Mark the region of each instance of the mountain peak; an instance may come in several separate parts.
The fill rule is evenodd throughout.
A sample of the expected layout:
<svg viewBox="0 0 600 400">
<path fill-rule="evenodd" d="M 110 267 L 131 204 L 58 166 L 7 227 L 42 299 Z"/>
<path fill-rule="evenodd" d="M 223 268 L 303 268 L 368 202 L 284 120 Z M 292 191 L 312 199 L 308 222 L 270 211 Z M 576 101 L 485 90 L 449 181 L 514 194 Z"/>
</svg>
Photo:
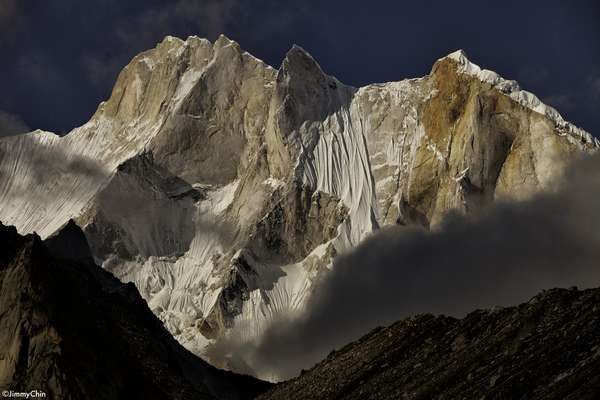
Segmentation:
<svg viewBox="0 0 600 400">
<path fill-rule="evenodd" d="M 517 81 L 504 78 L 494 71 L 482 68 L 470 60 L 464 50 L 460 49 L 442 58 L 438 59 L 432 70 L 432 75 L 436 70 L 438 65 L 442 62 L 449 60 L 457 64 L 456 72 L 474 77 L 482 82 L 489 84 L 515 101 L 524 107 L 529 109 L 546 117 L 551 121 L 561 136 L 568 136 L 576 140 L 596 148 L 600 147 L 600 141 L 584 130 L 566 121 L 557 110 L 541 101 L 537 96 L 532 93 L 522 89 Z"/>
<path fill-rule="evenodd" d="M 161 44 L 165 44 L 166 43 L 171 44 L 175 43 L 180 45 L 186 42 L 182 39 L 181 38 L 169 35 L 168 35 L 162 40 Z"/>
<path fill-rule="evenodd" d="M 313 58 L 308 51 L 303 48 L 303 47 L 299 45 L 294 43 L 290 49 L 288 50 L 287 54 L 291 54 L 298 53 L 303 54 L 308 57 Z"/>
<path fill-rule="evenodd" d="M 217 49 L 225 47 L 225 46 L 234 44 L 237 45 L 237 42 L 236 42 L 225 35 L 224 34 L 220 34 L 216 41 L 214 43 L 214 48 Z"/>
<path fill-rule="evenodd" d="M 452 59 L 456 61 L 463 62 L 465 61 L 468 62 L 468 56 L 464 49 L 459 49 L 442 58 L 448 58 Z"/>
<path fill-rule="evenodd" d="M 91 251 L 83 230 L 79 227 L 73 219 L 70 219 L 61 229 L 44 241 L 46 246 L 55 257 L 73 261 L 90 261 L 93 259 Z"/>
<path fill-rule="evenodd" d="M 325 75 L 320 66 L 310 53 L 300 46 L 296 44 L 294 44 L 287 53 L 282 63 L 282 69 L 294 70 L 299 68 L 303 70 L 316 72 L 320 74 Z"/>
</svg>

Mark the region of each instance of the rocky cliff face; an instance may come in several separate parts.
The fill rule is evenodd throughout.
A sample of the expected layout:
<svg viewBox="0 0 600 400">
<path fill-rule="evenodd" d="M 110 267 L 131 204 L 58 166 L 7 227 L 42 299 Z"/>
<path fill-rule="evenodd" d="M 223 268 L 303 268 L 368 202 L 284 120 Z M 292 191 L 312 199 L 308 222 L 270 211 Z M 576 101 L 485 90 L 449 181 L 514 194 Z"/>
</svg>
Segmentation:
<svg viewBox="0 0 600 400">
<path fill-rule="evenodd" d="M 42 391 L 51 399 L 249 399 L 267 388 L 267 384 L 251 378 L 217 370 L 191 354 L 179 345 L 151 312 L 133 285 L 123 283 L 93 264 L 83 232 L 71 221 L 60 233 L 43 243 L 37 235 L 19 236 L 14 227 L 6 227 L 0 223 L 0 288 L 0 389 L 17 392 Z"/>
<path fill-rule="evenodd" d="M 401 321 L 389 327 L 376 329 L 359 340 L 331 353 L 326 359 L 297 378 L 280 384 L 259 398 L 265 400 L 288 399 L 353 399 L 502 399 L 596 399 L 600 394 L 600 338 L 596 332 L 600 327 L 600 315 L 598 311 L 600 289 L 581 291 L 556 289 L 545 292 L 518 306 L 503 309 L 475 311 L 461 320 L 440 316 L 423 315 Z"/>
<path fill-rule="evenodd" d="M 332 257 L 354 246 L 380 226 L 388 224 L 416 224 L 435 228 L 448 211 L 476 212 L 498 198 L 523 199 L 540 190 L 552 190 L 570 159 L 597 150 L 599 141 L 564 121 L 557 112 L 517 85 L 471 63 L 461 51 L 438 60 L 427 77 L 353 88 L 326 74 L 308 53 L 294 45 L 277 71 L 241 49 L 238 44 L 222 36 L 214 44 L 192 36 L 185 41 L 169 37 L 155 48 L 139 55 L 121 72 L 112 94 L 87 124 L 62 137 L 41 131 L 0 140 L 0 217 L 24 232 L 36 231 L 45 238 L 73 217 L 84 229 L 96 261 L 123 281 L 134 283 L 153 311 L 182 344 L 200 355 L 210 340 L 232 334 L 249 341 L 256 339 L 275 315 L 301 313 L 315 281 L 331 267 Z"/>
</svg>

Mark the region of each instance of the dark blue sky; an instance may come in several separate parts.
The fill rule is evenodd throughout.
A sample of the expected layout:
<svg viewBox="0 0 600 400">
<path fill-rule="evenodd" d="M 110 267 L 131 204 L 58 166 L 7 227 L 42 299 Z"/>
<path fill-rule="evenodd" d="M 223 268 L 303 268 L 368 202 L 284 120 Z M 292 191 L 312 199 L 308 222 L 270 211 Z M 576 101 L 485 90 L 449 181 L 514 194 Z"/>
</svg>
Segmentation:
<svg viewBox="0 0 600 400">
<path fill-rule="evenodd" d="M 600 130 L 600 0 L 547 1 L 443 1 L 425 0 L 418 2 L 383 1 L 356 1 L 216 0 L 204 1 L 182 0 L 165 1 L 153 0 L 0 0 L 0 132 L 24 130 L 25 126 L 60 132 L 66 132 L 88 120 L 99 102 L 108 97 L 118 72 L 137 53 L 153 46 L 167 34 L 183 37 L 193 34 L 213 40 L 222 32 L 239 42 L 243 48 L 277 67 L 292 44 L 297 43 L 312 53 L 326 71 L 346 83 L 358 86 L 368 83 L 403 79 L 426 75 L 436 59 L 458 48 L 465 49 L 471 60 L 506 77 L 518 80 L 522 86 L 556 107 L 568 119 L 599 137 Z"/>
</svg>

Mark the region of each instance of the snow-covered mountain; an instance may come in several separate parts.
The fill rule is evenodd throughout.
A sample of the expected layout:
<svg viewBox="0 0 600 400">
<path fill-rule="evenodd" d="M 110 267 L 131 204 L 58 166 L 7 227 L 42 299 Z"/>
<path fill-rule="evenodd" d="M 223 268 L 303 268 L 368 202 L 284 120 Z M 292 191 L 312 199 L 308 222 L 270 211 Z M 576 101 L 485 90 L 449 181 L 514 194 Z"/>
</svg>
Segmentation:
<svg viewBox="0 0 600 400">
<path fill-rule="evenodd" d="M 564 121 L 556 110 L 543 104 L 537 97 L 491 71 L 479 69 L 461 50 L 438 60 L 426 77 L 353 88 L 326 74 L 307 52 L 294 45 L 277 70 L 242 50 L 238 44 L 223 36 L 213 43 L 193 36 L 184 41 L 169 36 L 155 48 L 136 56 L 120 74 L 109 100 L 102 103 L 90 121 L 63 137 L 40 131 L 0 140 L 0 221 L 17 226 L 22 233 L 35 232 L 46 238 L 73 217 L 83 227 L 97 261 L 125 282 L 134 282 L 152 310 L 180 342 L 199 355 L 211 340 L 234 334 L 240 340 L 255 340 L 275 316 L 300 313 L 317 280 L 332 267 L 332 258 L 354 246 L 380 226 L 388 224 L 417 224 L 435 228 L 449 210 L 476 212 L 497 199 L 524 199 L 541 190 L 553 190 L 569 160 L 581 154 L 595 152 L 600 143 L 586 132 Z"/>
</svg>

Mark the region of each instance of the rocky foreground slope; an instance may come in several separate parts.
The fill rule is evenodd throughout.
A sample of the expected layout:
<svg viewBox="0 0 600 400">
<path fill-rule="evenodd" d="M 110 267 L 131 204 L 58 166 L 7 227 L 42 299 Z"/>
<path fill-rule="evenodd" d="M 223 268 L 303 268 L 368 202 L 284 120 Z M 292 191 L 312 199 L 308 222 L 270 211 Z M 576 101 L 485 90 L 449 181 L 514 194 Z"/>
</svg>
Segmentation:
<svg viewBox="0 0 600 400">
<path fill-rule="evenodd" d="M 600 289 L 580 291 L 576 290 L 555 289 L 547 291 L 516 307 L 476 311 L 461 320 L 441 316 L 423 315 L 403 320 L 389 327 L 376 329 L 359 340 L 331 353 L 324 361 L 295 379 L 278 385 L 258 399 L 265 400 L 316 400 L 371 399 L 375 400 L 424 399 L 528 399 L 589 400 L 600 398 Z"/>
<path fill-rule="evenodd" d="M 0 389 L 16 392 L 42 391 L 50 399 L 249 399 L 268 388 L 268 384 L 252 378 L 218 370 L 190 353 L 179 345 L 151 312 L 133 284 L 124 284 L 92 263 L 91 256 L 82 232 L 74 223 L 69 223 L 59 234 L 43 243 L 37 235 L 20 236 L 14 227 L 0 226 Z"/>
<path fill-rule="evenodd" d="M 90 121 L 63 137 L 42 131 L 0 140 L 0 219 L 15 226 L 23 233 L 35 231 L 46 238 L 73 217 L 84 230 L 96 262 L 125 282 L 133 282 L 156 315 L 183 345 L 201 355 L 209 342 L 231 335 L 250 342 L 256 340 L 275 317 L 300 315 L 319 278 L 331 268 L 333 257 L 355 246 L 380 226 L 391 224 L 437 226 L 448 211 L 476 212 L 497 199 L 523 199 L 538 191 L 554 189 L 570 159 L 598 150 L 598 140 L 563 120 L 559 113 L 513 82 L 471 63 L 460 50 L 436 61 L 429 75 L 420 78 L 353 88 L 326 74 L 307 52 L 294 45 L 277 70 L 242 50 L 237 43 L 223 36 L 213 43 L 193 36 L 184 41 L 169 36 L 155 48 L 136 56 L 119 76 L 110 98 L 101 104 Z"/>
</svg>

